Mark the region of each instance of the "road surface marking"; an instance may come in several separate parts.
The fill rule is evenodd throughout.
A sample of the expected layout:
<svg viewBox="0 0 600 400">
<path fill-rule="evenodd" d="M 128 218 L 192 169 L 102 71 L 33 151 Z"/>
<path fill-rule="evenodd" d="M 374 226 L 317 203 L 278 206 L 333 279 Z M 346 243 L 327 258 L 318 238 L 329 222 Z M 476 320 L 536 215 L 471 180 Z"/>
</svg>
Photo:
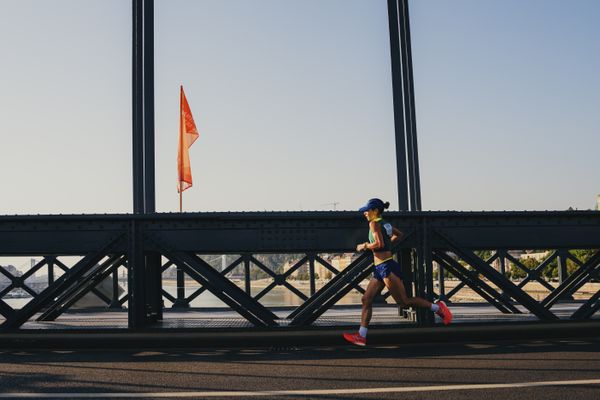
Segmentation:
<svg viewBox="0 0 600 400">
<path fill-rule="evenodd" d="M 331 395 L 358 394 L 393 393 L 463 390 L 473 390 L 540 387 L 600 384 L 600 379 L 592 379 L 588 380 L 551 381 L 493 384 L 440 385 L 434 386 L 394 387 L 372 388 L 344 389 L 285 390 L 277 391 L 216 391 L 194 392 L 146 392 L 116 393 L 112 392 L 82 393 L 65 392 L 61 393 L 0 393 L 0 398 L 153 398 L 176 397 L 186 398 L 195 397 L 247 397 L 284 396 Z"/>
</svg>

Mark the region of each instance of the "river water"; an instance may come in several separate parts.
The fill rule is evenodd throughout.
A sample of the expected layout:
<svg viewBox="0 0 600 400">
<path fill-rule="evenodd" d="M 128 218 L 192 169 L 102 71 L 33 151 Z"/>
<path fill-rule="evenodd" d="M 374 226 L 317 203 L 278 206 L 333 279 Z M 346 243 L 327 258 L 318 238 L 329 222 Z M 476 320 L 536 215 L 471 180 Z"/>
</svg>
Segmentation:
<svg viewBox="0 0 600 400">
<path fill-rule="evenodd" d="M 267 307 L 288 306 L 297 306 L 305 302 L 295 294 L 285 287 L 281 286 L 276 286 L 268 293 L 260 299 L 260 303 Z M 209 291 L 205 291 L 191 302 L 191 307 L 229 307 L 221 301 Z M 338 302 L 338 304 L 360 304 L 361 298 L 361 294 L 354 289 Z M 30 301 L 31 297 L 26 298 L 4 298 L 3 300 L 14 309 L 18 309 L 22 307 Z M 192 294 L 202 286 L 190 282 L 186 282 L 185 291 L 186 297 Z M 172 296 L 176 297 L 177 288 L 175 284 L 163 283 L 163 289 Z M 252 286 L 252 295 L 254 296 L 261 292 L 266 286 L 262 285 L 257 287 Z M 291 283 L 295 287 L 309 297 L 309 288 L 304 285 L 298 287 Z M 165 306 L 170 307 L 172 303 L 165 298 Z"/>
</svg>

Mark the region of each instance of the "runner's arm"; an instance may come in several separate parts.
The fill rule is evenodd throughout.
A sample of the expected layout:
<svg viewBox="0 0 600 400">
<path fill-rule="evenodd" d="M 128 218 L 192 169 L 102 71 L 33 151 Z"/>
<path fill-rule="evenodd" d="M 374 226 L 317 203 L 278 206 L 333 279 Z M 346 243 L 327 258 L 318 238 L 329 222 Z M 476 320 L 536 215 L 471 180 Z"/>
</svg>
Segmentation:
<svg viewBox="0 0 600 400">
<path fill-rule="evenodd" d="M 365 242 L 357 245 L 357 251 L 361 251 L 370 250 L 376 251 L 384 246 L 383 238 L 380 226 L 376 222 L 372 221 L 369 224 L 370 228 L 373 233 L 374 241 L 373 243 Z"/>
<path fill-rule="evenodd" d="M 400 240 L 404 237 L 404 233 L 398 229 L 394 227 L 393 228 L 393 232 L 391 238 L 390 238 L 392 243 L 394 243 Z"/>
</svg>

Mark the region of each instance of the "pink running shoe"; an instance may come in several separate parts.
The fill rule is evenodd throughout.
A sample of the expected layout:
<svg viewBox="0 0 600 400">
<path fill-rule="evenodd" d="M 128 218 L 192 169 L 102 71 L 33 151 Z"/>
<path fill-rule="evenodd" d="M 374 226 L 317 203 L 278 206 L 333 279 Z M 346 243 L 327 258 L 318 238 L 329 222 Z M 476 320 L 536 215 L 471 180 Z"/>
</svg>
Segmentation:
<svg viewBox="0 0 600 400">
<path fill-rule="evenodd" d="M 366 338 L 362 336 L 357 332 L 353 333 L 343 333 L 343 337 L 349 342 L 356 345 L 361 346 L 366 346 Z"/>
<path fill-rule="evenodd" d="M 439 306 L 439 310 L 435 313 L 442 318 L 444 325 L 449 325 L 451 322 L 453 317 L 451 312 L 444 302 L 443 301 L 439 301 L 435 303 Z"/>
</svg>

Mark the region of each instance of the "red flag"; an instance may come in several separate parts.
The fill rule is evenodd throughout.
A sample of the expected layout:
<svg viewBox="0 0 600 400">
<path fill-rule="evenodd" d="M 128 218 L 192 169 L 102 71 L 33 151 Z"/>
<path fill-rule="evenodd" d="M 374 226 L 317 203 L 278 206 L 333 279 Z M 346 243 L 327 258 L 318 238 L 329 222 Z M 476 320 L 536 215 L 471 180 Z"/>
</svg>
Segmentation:
<svg viewBox="0 0 600 400">
<path fill-rule="evenodd" d="M 182 86 L 180 88 L 180 125 L 178 158 L 177 162 L 178 166 L 178 192 L 180 193 L 192 186 L 192 178 L 189 154 L 189 149 L 199 136 L 198 131 L 194 122 L 193 117 Z"/>
</svg>

